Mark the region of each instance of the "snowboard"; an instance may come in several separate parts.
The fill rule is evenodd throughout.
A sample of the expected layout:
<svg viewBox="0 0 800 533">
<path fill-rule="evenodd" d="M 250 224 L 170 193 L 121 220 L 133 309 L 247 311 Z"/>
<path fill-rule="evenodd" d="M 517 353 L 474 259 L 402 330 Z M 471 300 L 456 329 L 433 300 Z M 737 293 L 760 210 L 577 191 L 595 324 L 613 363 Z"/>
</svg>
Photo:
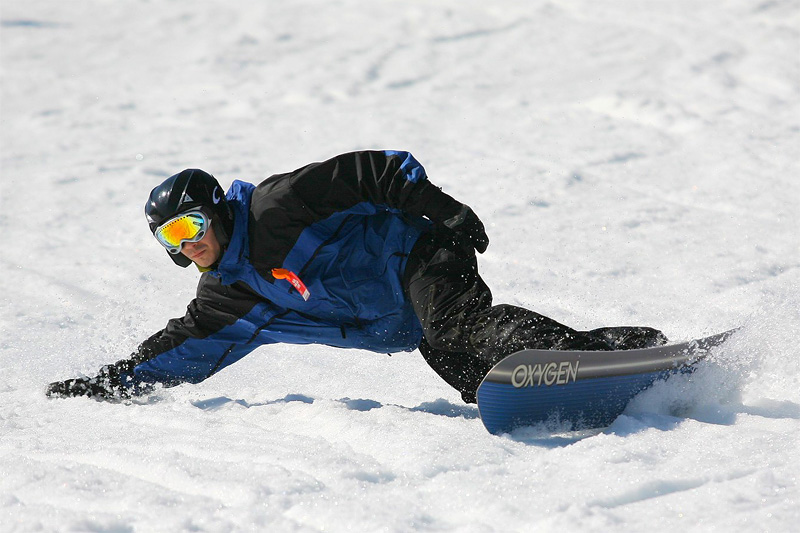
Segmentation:
<svg viewBox="0 0 800 533">
<path fill-rule="evenodd" d="M 518 427 L 532 425 L 556 418 L 561 421 L 570 420 L 574 427 L 585 429 L 605 427 L 620 415 L 633 397 L 650 386 L 656 381 L 677 373 L 692 371 L 696 362 L 704 358 L 712 348 L 721 344 L 737 330 L 731 330 L 713 336 L 681 343 L 640 349 L 609 351 L 524 350 L 511 354 L 495 365 L 484 378 L 476 393 L 481 420 L 491 434 L 507 433 Z"/>
</svg>

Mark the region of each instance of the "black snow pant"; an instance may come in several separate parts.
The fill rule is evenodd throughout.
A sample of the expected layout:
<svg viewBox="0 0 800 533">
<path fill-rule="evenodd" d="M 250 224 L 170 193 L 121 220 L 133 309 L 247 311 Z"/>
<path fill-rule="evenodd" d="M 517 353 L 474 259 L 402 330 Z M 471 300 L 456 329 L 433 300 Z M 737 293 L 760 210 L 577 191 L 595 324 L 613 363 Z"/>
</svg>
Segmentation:
<svg viewBox="0 0 800 533">
<path fill-rule="evenodd" d="M 422 235 L 410 254 L 403 279 L 406 292 L 422 325 L 424 337 L 419 349 L 428 364 L 449 384 L 458 390 L 466 403 L 476 403 L 476 390 L 488 371 L 505 356 L 523 349 L 586 350 L 632 349 L 663 344 L 667 340 L 662 333 L 651 328 L 630 327 L 602 328 L 590 331 L 577 331 L 533 311 L 510 305 L 493 305 L 491 291 L 478 274 L 475 250 L 457 234 L 449 230 L 441 229 Z"/>
</svg>

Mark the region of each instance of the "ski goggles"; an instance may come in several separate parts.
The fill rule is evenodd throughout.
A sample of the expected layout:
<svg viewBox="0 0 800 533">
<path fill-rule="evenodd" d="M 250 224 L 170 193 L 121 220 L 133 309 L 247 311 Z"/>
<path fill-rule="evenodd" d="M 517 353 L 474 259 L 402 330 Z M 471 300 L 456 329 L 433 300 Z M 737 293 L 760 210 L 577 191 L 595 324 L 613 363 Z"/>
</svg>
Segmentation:
<svg viewBox="0 0 800 533">
<path fill-rule="evenodd" d="M 170 219 L 155 229 L 154 235 L 159 242 L 172 254 L 179 254 L 184 242 L 198 242 L 205 236 L 211 223 L 209 217 L 199 209 L 182 213 Z"/>
</svg>

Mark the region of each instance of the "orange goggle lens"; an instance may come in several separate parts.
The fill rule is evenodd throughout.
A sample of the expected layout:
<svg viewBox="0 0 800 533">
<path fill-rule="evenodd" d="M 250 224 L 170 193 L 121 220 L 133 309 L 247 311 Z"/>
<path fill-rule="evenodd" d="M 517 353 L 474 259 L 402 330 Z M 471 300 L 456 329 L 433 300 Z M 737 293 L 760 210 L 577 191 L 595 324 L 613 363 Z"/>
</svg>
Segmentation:
<svg viewBox="0 0 800 533">
<path fill-rule="evenodd" d="M 205 214 L 199 211 L 195 211 L 182 214 L 171 219 L 157 228 L 154 234 L 156 238 L 170 253 L 175 254 L 180 253 L 183 242 L 196 242 L 202 239 L 205 235 L 208 229 L 209 221 Z"/>
</svg>

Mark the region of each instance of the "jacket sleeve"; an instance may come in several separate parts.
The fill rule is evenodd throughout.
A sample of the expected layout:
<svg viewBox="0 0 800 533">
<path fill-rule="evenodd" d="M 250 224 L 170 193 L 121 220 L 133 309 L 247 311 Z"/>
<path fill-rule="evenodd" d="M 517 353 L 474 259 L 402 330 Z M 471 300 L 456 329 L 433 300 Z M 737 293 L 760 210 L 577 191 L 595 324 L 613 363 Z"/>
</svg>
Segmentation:
<svg viewBox="0 0 800 533">
<path fill-rule="evenodd" d="M 139 394 L 151 389 L 153 385 L 159 383 L 169 387 L 185 382 L 198 383 L 245 356 L 264 342 L 254 343 L 258 330 L 246 317 L 260 300 L 244 287 L 222 285 L 216 277 L 207 272 L 201 279 L 195 299 L 188 305 L 186 315 L 170 320 L 165 328 L 144 341 L 131 356 L 101 369 L 99 377 L 104 378 L 110 391 L 125 394 Z"/>
<path fill-rule="evenodd" d="M 368 202 L 404 212 L 414 216 L 426 216 L 435 222 L 442 222 L 458 213 L 462 205 L 430 182 L 424 168 L 410 153 L 401 151 L 359 151 L 340 155 L 321 163 L 314 163 L 291 173 L 291 188 L 301 197 L 317 219 L 325 218 L 334 212 L 345 210 L 361 202 Z"/>
</svg>

